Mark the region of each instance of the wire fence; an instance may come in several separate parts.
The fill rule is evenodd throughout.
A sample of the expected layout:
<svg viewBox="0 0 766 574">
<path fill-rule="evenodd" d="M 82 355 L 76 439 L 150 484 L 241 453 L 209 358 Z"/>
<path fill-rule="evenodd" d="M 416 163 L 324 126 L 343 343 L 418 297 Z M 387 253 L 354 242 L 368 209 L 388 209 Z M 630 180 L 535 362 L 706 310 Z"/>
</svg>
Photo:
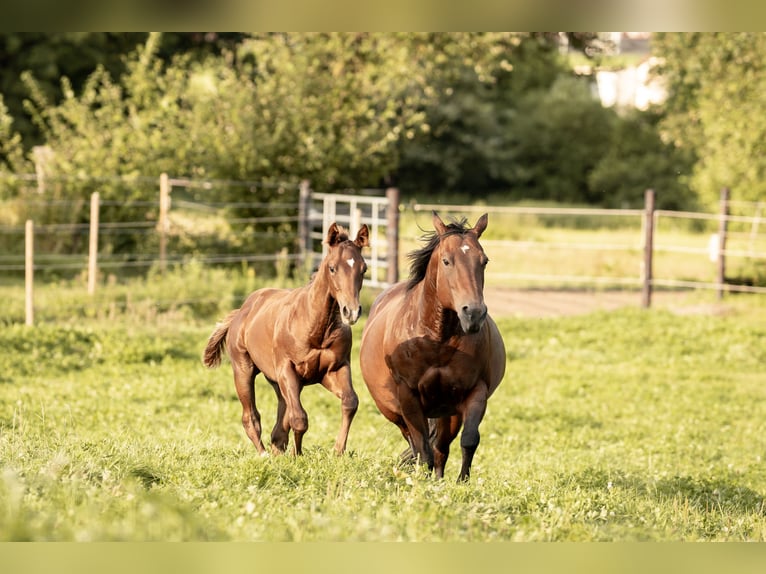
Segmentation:
<svg viewBox="0 0 766 574">
<path fill-rule="evenodd" d="M 709 289 L 719 292 L 766 293 L 766 234 L 764 230 L 764 202 L 730 201 L 727 190 L 722 196 L 719 214 L 648 209 L 618 209 L 512 206 L 455 205 L 413 203 L 408 206 L 416 215 L 437 210 L 441 214 L 465 216 L 489 211 L 502 231 L 496 234 L 512 236 L 504 239 L 481 238 L 493 264 L 487 268 L 486 279 L 487 285 L 553 288 L 559 287 L 632 288 L 651 292 L 652 288 Z M 410 236 L 401 239 L 414 244 L 416 237 Z"/>
<path fill-rule="evenodd" d="M 89 292 L 96 283 L 192 263 L 196 266 L 251 269 L 257 274 L 287 276 L 292 269 L 307 272 L 307 250 L 316 250 L 318 233 L 306 221 L 328 219 L 327 204 L 335 205 L 341 196 L 348 204 L 344 216 L 351 222 L 376 224 L 382 216 L 380 232 L 373 233 L 373 256 L 387 250 L 395 261 L 381 259 L 381 272 L 397 278 L 399 266 L 406 267 L 406 253 L 417 246 L 416 228 L 429 229 L 430 222 L 418 220 L 436 210 L 442 215 L 466 216 L 491 211 L 491 228 L 481 240 L 492 261 L 485 278 L 488 285 L 504 287 L 635 289 L 644 291 L 644 304 L 649 307 L 652 289 L 713 289 L 721 295 L 726 292 L 766 293 L 766 203 L 729 200 L 727 191 L 717 213 L 656 210 L 648 204 L 642 209 L 617 209 L 515 206 L 451 205 L 410 202 L 389 210 L 376 198 L 363 213 L 356 205 L 357 197 L 370 196 L 371 191 L 347 192 L 343 195 L 315 194 L 324 207 L 305 204 L 301 183 L 283 183 L 163 178 L 114 178 L 74 179 L 82 193 L 76 197 L 49 197 L 58 185 L 72 185 L 72 181 L 47 181 L 43 196 L 38 186 L 5 201 L 0 223 L 0 275 L 10 284 L 33 273 L 40 282 L 88 275 Z M 183 300 L 214 304 L 214 298 L 179 297 L 165 301 L 169 305 Z M 413 217 L 400 237 L 398 213 Z M 150 191 L 137 194 L 132 186 L 146 186 Z M 22 183 L 39 182 L 21 177 Z"/>
<path fill-rule="evenodd" d="M 62 181 L 50 180 L 44 184 L 47 191 L 56 185 L 71 186 L 78 183 L 81 197 L 64 199 L 41 199 L 38 188 L 29 189 L 26 194 L 6 202 L 6 212 L 15 214 L 16 224 L 0 220 L 0 273 L 19 273 L 25 269 L 25 219 L 34 221 L 34 269 L 44 276 L 86 270 L 90 255 L 88 245 L 94 230 L 98 235 L 98 269 L 125 269 L 144 270 L 153 266 L 179 263 L 193 259 L 206 264 L 258 263 L 264 266 L 278 262 L 297 259 L 298 185 L 240 181 L 167 179 L 169 185 L 167 203 L 172 209 L 163 210 L 162 188 L 158 190 L 158 178 L 69 178 Z M 142 185 L 151 188 L 140 195 L 154 194 L 157 200 L 133 199 L 136 190 L 123 189 L 124 199 L 110 199 L 116 192 L 112 189 L 104 191 L 104 183 L 111 186 Z M 99 221 L 95 230 L 88 209 L 94 194 L 98 194 Z M 225 201 L 226 196 L 245 194 L 253 199 Z M 20 175 L 19 181 L 38 181 L 30 175 Z M 78 192 L 68 189 L 66 193 L 70 197 Z"/>
</svg>

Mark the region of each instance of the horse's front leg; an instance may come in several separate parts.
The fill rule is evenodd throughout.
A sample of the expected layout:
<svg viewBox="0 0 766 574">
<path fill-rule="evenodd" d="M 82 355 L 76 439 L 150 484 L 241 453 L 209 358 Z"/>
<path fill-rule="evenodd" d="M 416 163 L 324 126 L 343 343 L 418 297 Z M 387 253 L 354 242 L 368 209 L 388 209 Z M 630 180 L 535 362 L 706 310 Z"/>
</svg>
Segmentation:
<svg viewBox="0 0 766 574">
<path fill-rule="evenodd" d="M 429 438 L 428 420 L 423 412 L 419 392 L 406 384 L 401 383 L 397 385 L 399 403 L 401 408 L 403 418 L 407 426 L 413 451 L 420 464 L 427 464 L 429 471 L 434 469 L 434 457 Z"/>
<path fill-rule="evenodd" d="M 321 384 L 341 400 L 341 411 L 342 417 L 340 429 L 334 447 L 336 454 L 342 455 L 346 448 L 348 435 L 352 421 L 357 411 L 359 402 L 358 397 L 352 385 L 350 364 L 344 363 L 339 370 L 332 371 L 328 371 L 322 379 Z"/>
<path fill-rule="evenodd" d="M 458 478 L 458 482 L 469 479 L 472 461 L 480 440 L 479 425 L 485 414 L 488 396 L 487 386 L 481 380 L 468 397 L 464 407 L 464 426 L 460 441 L 462 453 L 462 461 L 461 470 Z"/>
<path fill-rule="evenodd" d="M 279 389 L 286 402 L 286 414 L 284 418 L 284 422 L 285 430 L 292 429 L 294 437 L 294 451 L 296 455 L 302 455 L 302 438 L 308 428 L 308 416 L 300 401 L 300 396 L 303 382 L 297 373 L 292 362 L 287 361 L 279 371 L 278 382 Z"/>
<path fill-rule="evenodd" d="M 435 434 L 433 442 L 434 458 L 434 466 L 436 478 L 443 479 L 446 463 L 449 456 L 450 445 L 459 432 L 462 423 L 462 419 L 460 415 L 454 415 L 452 416 L 446 416 L 430 422 L 435 425 Z"/>
</svg>

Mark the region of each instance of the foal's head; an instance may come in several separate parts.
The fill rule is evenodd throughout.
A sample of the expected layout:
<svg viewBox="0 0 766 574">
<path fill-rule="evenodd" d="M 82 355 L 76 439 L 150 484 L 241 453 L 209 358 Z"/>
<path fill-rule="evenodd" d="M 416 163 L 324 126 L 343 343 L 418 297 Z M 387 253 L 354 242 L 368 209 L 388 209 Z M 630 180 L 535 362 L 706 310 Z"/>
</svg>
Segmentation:
<svg viewBox="0 0 766 574">
<path fill-rule="evenodd" d="M 362 225 L 353 241 L 349 240 L 347 231 L 336 223 L 332 223 L 326 237 L 326 242 L 329 248 L 328 253 L 320 269 L 320 273 L 324 273 L 329 286 L 330 293 L 338 304 L 342 321 L 349 326 L 357 322 L 361 314 L 361 308 L 359 296 L 367 266 L 360 250 L 369 244 L 369 232 L 366 225 Z"/>
<path fill-rule="evenodd" d="M 465 221 L 445 224 L 434 211 L 433 222 L 435 232 L 427 246 L 420 252 L 422 271 L 421 279 L 425 279 L 426 271 L 430 276 L 430 280 L 434 282 L 437 300 L 444 307 L 452 310 L 457 314 L 462 330 L 467 333 L 474 333 L 480 330 L 487 315 L 487 309 L 483 298 L 484 272 L 488 259 L 478 240 L 486 228 L 488 220 L 487 213 L 481 216 L 473 228 L 468 227 Z M 417 257 L 413 257 L 416 266 L 418 264 Z M 411 282 L 417 278 L 413 275 Z"/>
</svg>

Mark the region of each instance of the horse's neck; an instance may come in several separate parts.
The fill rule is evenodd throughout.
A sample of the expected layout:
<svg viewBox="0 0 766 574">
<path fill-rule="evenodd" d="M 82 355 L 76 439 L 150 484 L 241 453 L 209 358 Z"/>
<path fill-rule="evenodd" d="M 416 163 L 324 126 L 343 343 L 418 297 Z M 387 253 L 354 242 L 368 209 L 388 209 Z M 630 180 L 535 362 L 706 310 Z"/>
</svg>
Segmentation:
<svg viewBox="0 0 766 574">
<path fill-rule="evenodd" d="M 329 288 L 320 271 L 310 285 L 306 291 L 305 303 L 307 306 L 307 313 L 309 329 L 309 340 L 322 340 L 329 329 L 337 323 L 338 315 L 337 301 L 330 295 Z"/>
<path fill-rule="evenodd" d="M 435 340 L 444 341 L 460 330 L 456 314 L 442 305 L 439 301 L 436 292 L 435 285 L 427 275 L 415 289 L 415 295 L 416 309 L 421 327 Z"/>
</svg>

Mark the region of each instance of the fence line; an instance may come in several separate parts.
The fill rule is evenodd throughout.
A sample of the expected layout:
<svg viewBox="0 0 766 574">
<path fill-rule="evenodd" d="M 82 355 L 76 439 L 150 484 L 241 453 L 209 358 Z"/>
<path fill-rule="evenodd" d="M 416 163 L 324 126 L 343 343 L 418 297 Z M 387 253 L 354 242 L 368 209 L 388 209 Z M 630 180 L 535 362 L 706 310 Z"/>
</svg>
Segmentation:
<svg viewBox="0 0 766 574">
<path fill-rule="evenodd" d="M 158 266 L 161 271 L 166 269 L 168 263 L 182 263 L 191 260 L 204 264 L 271 262 L 280 267 L 284 261 L 299 264 L 307 262 L 312 245 L 295 232 L 280 231 L 279 225 L 308 230 L 309 240 L 317 236 L 311 229 L 315 222 L 323 223 L 322 240 L 329 224 L 313 209 L 304 209 L 304 199 L 321 201 L 326 205 L 347 201 L 349 196 L 312 193 L 307 181 L 299 185 L 255 182 L 195 181 L 161 174 L 160 179 L 141 179 L 158 183 L 159 193 L 158 201 L 119 202 L 102 200 L 98 191 L 91 194 L 89 223 L 53 223 L 23 228 L 8 226 L 0 228 L 0 233 L 7 235 L 24 233 L 26 242 L 31 246 L 35 235 L 53 237 L 61 233 L 68 250 L 81 238 L 88 238 L 87 255 L 41 254 L 37 261 L 10 256 L 0 256 L 0 271 L 25 271 L 28 275 L 40 270 L 61 271 L 83 269 L 87 275 L 87 293 L 92 296 L 96 290 L 99 270 L 114 268 L 136 268 Z M 246 226 L 249 243 L 262 238 L 270 238 L 283 245 L 294 243 L 296 248 L 289 251 L 283 248 L 267 253 L 211 253 L 205 249 L 201 254 L 190 256 L 188 247 L 183 254 L 171 255 L 169 241 L 171 236 L 190 238 L 195 242 L 204 237 L 216 237 L 222 230 L 217 228 L 195 229 L 196 219 L 184 220 L 185 216 L 174 215 L 178 210 L 218 216 L 224 233 L 232 233 L 237 226 Z M 180 199 L 171 208 L 173 187 L 207 190 L 214 190 L 217 185 L 238 186 L 252 189 L 299 190 L 298 202 L 200 202 Z M 368 223 L 376 232 L 381 225 L 380 215 L 386 211 L 379 204 L 393 205 L 390 199 L 370 197 L 368 189 L 364 195 L 350 199 L 351 208 L 348 216 L 333 210 L 333 217 L 346 222 L 353 233 L 363 223 Z M 114 236 L 121 234 L 137 237 L 156 237 L 157 253 L 122 253 L 117 256 L 99 252 L 99 236 Z M 100 211 L 103 207 L 149 207 L 157 216 L 141 221 L 102 221 Z M 77 214 L 87 203 L 83 200 L 57 200 L 45 202 L 35 198 L 27 205 L 58 210 L 67 217 Z M 374 274 L 371 284 L 382 285 L 377 276 L 377 268 L 397 271 L 397 264 L 379 260 L 379 244 L 375 241 L 370 266 Z M 268 209 L 271 214 L 254 217 L 232 217 L 225 214 L 228 209 Z M 135 182 L 139 179 L 113 178 L 61 178 L 70 181 L 86 181 Z M 373 205 L 372 213 L 360 215 L 360 205 Z M 28 302 L 31 306 L 33 280 L 29 280 Z M 48 239 L 51 246 L 61 242 L 57 239 Z M 397 254 L 396 248 L 390 248 L 389 256 Z M 289 212 L 281 215 L 274 213 L 275 209 Z M 252 229 L 265 225 L 269 231 Z M 398 200 L 392 209 L 398 211 Z M 35 176 L 26 179 L 35 180 Z"/>
<path fill-rule="evenodd" d="M 477 212 L 485 212 L 489 210 L 493 213 L 518 214 L 541 215 L 570 215 L 593 216 L 639 216 L 643 214 L 643 210 L 637 209 L 580 208 L 521 206 L 498 206 L 464 205 L 426 204 L 413 203 L 412 207 L 414 211 L 435 211 L 440 212 L 444 211 Z"/>
<path fill-rule="evenodd" d="M 761 202 L 736 202 L 737 205 L 755 206 L 755 216 L 730 214 L 728 209 L 733 203 L 729 198 L 728 189 L 721 191 L 720 213 L 660 210 L 654 208 L 654 191 L 647 190 L 644 209 L 559 208 L 553 207 L 458 205 L 423 203 L 408 205 L 414 212 L 436 211 L 442 213 L 473 213 L 489 211 L 494 214 L 551 216 L 616 217 L 641 218 L 641 230 L 634 242 L 624 243 L 583 242 L 579 243 L 555 241 L 483 239 L 482 243 L 488 248 L 548 252 L 555 250 L 574 252 L 598 251 L 603 252 L 630 252 L 643 254 L 635 276 L 603 276 L 584 274 L 509 272 L 487 272 L 487 277 L 507 281 L 591 285 L 640 286 L 642 291 L 642 307 L 651 306 L 651 294 L 654 287 L 705 289 L 715 290 L 720 297 L 725 292 L 766 293 L 766 287 L 738 284 L 726 280 L 726 258 L 741 258 L 758 261 L 766 259 L 766 250 L 758 250 L 756 246 L 760 224 L 763 220 Z M 702 281 L 656 277 L 654 260 L 657 253 L 677 253 L 695 255 L 707 255 L 716 267 L 716 280 Z M 703 247 L 663 243 L 663 235 L 658 225 L 662 218 L 707 221 L 718 224 L 718 231 L 710 237 L 716 241 Z M 745 237 L 749 244 L 748 248 L 733 248 L 727 245 L 727 239 Z M 732 231 L 731 224 L 748 224 L 751 228 L 746 232 Z"/>
<path fill-rule="evenodd" d="M 651 306 L 651 289 L 659 287 L 715 290 L 720 298 L 725 292 L 766 293 L 766 287 L 733 283 L 726 280 L 726 258 L 739 258 L 755 261 L 766 260 L 766 249 L 762 249 L 762 202 L 731 202 L 727 191 L 722 191 L 719 214 L 654 209 L 652 190 L 647 191 L 644 209 L 562 208 L 553 207 L 452 205 L 412 203 L 399 207 L 398 190 L 388 190 L 385 197 L 371 197 L 365 194 L 313 194 L 307 181 L 300 185 L 268 184 L 260 188 L 299 190 L 297 202 L 218 202 L 171 199 L 172 186 L 209 191 L 217 185 L 238 185 L 258 189 L 258 182 L 224 182 L 187 180 L 164 175 L 160 179 L 158 201 L 122 202 L 101 200 L 97 191 L 91 197 L 90 221 L 86 223 L 55 223 L 0 227 L 0 235 L 24 234 L 25 254 L 0 256 L 0 271 L 24 271 L 27 297 L 32 297 L 35 270 L 87 270 L 87 292 L 92 295 L 96 291 L 98 269 L 165 267 L 193 260 L 203 264 L 215 264 L 288 261 L 303 264 L 316 239 L 324 238 L 312 228 L 331 216 L 347 225 L 352 233 L 364 222 L 371 227 L 372 273 L 378 285 L 378 270 L 385 272 L 388 284 L 398 280 L 399 238 L 398 232 L 400 208 L 409 208 L 416 212 L 428 211 L 470 213 L 489 211 L 507 215 L 562 216 L 633 219 L 636 224 L 636 240 L 576 242 L 516 239 L 506 240 L 483 238 L 483 244 L 493 249 L 548 253 L 558 250 L 575 253 L 590 251 L 623 252 L 638 256 L 635 276 L 606 276 L 590 273 L 538 273 L 521 270 L 488 272 L 488 276 L 505 282 L 524 281 L 586 285 L 641 287 L 643 307 Z M 192 257 L 188 252 L 171 254 L 167 243 L 173 229 L 195 240 L 219 234 L 218 228 L 194 229 L 196 218 L 215 215 L 230 233 L 234 226 L 273 225 L 277 230 L 247 229 L 249 238 L 270 238 L 294 245 L 286 251 L 265 253 L 205 252 Z M 653 259 L 658 253 L 708 255 L 716 270 L 716 278 L 711 281 L 657 276 Z M 717 223 L 718 230 L 706 247 L 666 241 L 660 223 L 667 220 L 686 220 Z M 149 237 L 156 235 L 158 251 L 112 254 L 98 250 L 98 237 L 121 234 Z M 35 254 L 34 237 L 60 233 L 88 239 L 87 254 Z M 130 221 L 101 221 L 99 208 L 120 206 L 150 208 L 157 213 L 156 220 Z M 47 203 L 34 198 L 28 204 L 53 209 L 81 208 L 88 203 L 83 200 L 54 200 Z M 253 217 L 225 217 L 228 209 L 251 209 L 288 210 L 294 212 Z M 755 215 L 730 214 L 731 205 L 754 207 Z M 27 321 L 32 322 L 33 307 L 27 303 Z M 279 231 L 280 224 L 289 225 L 296 231 Z M 337 202 L 346 202 L 347 208 L 335 210 Z M 182 223 L 188 215 L 192 223 Z M 321 209 L 312 203 L 322 201 Z"/>
</svg>

